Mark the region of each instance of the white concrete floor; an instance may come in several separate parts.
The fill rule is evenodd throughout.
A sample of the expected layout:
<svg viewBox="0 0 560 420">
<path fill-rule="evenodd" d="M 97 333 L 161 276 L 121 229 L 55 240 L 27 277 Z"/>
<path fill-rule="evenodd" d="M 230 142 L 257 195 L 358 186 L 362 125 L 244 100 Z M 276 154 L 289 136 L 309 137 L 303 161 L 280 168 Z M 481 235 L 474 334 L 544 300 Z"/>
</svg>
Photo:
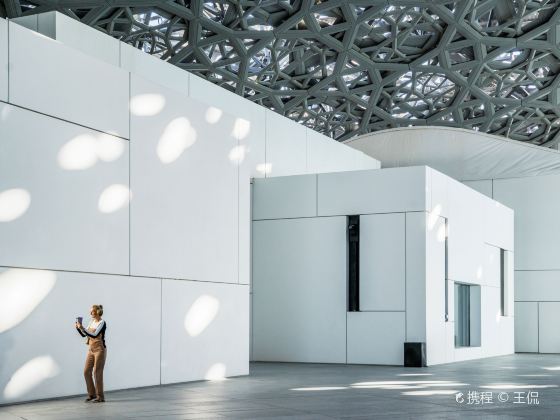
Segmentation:
<svg viewBox="0 0 560 420">
<path fill-rule="evenodd" d="M 517 354 L 517 355 L 450 364 L 420 369 L 414 368 L 350 365 L 278 363 L 251 363 L 251 375 L 220 381 L 207 381 L 121 391 L 107 392 L 105 404 L 83 403 L 83 397 L 71 398 L 0 407 L 0 419 L 54 420 L 77 419 L 272 419 L 451 419 L 480 417 L 486 419 L 560 419 L 560 355 Z M 481 392 L 492 393 L 492 402 L 487 398 L 481 403 Z M 457 392 L 462 393 L 463 403 L 457 402 Z M 534 404 L 528 403 L 528 395 Z"/>
</svg>

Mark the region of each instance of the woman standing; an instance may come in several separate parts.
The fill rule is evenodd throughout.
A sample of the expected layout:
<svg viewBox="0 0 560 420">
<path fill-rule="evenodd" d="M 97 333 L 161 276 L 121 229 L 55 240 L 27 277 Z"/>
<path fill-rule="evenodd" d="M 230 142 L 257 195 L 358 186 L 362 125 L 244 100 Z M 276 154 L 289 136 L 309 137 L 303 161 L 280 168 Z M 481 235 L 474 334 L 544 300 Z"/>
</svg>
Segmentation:
<svg viewBox="0 0 560 420">
<path fill-rule="evenodd" d="M 80 322 L 76 322 L 75 326 L 79 333 L 83 337 L 87 337 L 86 343 L 89 347 L 84 368 L 84 373 L 88 395 L 86 402 L 90 401 L 95 403 L 104 402 L 103 381 L 103 371 L 107 353 L 105 343 L 106 322 L 100 318 L 103 314 L 103 305 L 93 305 L 90 312 L 92 318 L 86 329 Z"/>
</svg>

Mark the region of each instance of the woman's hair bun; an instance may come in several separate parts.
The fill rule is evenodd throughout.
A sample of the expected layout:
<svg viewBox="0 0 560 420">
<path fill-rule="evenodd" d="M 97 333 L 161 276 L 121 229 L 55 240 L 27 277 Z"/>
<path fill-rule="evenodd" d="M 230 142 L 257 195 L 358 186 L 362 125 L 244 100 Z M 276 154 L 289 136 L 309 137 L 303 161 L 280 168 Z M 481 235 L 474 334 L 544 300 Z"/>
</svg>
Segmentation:
<svg viewBox="0 0 560 420">
<path fill-rule="evenodd" d="M 99 304 L 98 307 L 102 309 L 103 307 L 103 305 Z"/>
</svg>

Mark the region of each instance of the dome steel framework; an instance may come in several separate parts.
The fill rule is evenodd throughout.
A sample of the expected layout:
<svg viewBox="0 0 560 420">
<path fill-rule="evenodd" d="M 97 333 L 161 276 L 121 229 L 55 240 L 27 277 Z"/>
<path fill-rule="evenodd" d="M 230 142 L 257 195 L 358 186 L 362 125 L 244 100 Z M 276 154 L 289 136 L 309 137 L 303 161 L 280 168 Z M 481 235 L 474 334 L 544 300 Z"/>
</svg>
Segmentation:
<svg viewBox="0 0 560 420">
<path fill-rule="evenodd" d="M 413 125 L 440 125 L 467 128 L 546 146 L 556 146 L 560 140 L 560 0 L 368 0 L 238 0 L 218 1 L 22 0 L 0 0 L 0 14 L 11 17 L 57 10 L 260 104 L 338 140 L 382 129 Z"/>
</svg>

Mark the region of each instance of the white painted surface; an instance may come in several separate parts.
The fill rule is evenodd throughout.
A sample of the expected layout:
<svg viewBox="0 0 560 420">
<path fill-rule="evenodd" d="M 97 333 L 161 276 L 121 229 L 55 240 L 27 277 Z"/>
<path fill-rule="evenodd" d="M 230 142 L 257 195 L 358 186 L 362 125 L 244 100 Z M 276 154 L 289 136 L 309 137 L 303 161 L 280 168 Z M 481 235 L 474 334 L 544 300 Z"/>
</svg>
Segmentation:
<svg viewBox="0 0 560 420">
<path fill-rule="evenodd" d="M 235 117 L 234 130 L 239 140 L 239 154 L 240 158 L 239 173 L 239 283 L 249 284 L 250 278 L 251 196 L 250 179 L 264 177 L 269 168 L 266 164 L 265 157 L 266 119 L 265 108 L 211 83 L 190 73 L 190 97 L 209 105 L 205 117 L 220 120 L 225 111 Z"/>
<path fill-rule="evenodd" d="M 308 173 L 307 168 L 307 135 L 305 127 L 285 118 L 273 111 L 266 110 L 266 160 L 268 165 L 270 165 L 270 171 L 266 176 L 282 176 Z"/>
<path fill-rule="evenodd" d="M 104 384 L 107 391 L 124 388 L 159 385 L 160 289 L 160 280 L 117 276 L 31 270 L 6 269 L 0 268 L 0 308 L 12 310 L 2 314 L 1 327 L 13 326 L 2 332 L 0 383 L 0 404 L 87 393 L 82 373 L 87 351 L 85 341 L 74 328 L 75 317 L 83 315 L 85 324 L 92 304 L 102 304 L 107 325 L 106 337 L 107 359 L 104 371 Z M 131 333 L 131 326 L 141 313 L 141 334 Z"/>
<path fill-rule="evenodd" d="M 348 312 L 347 323 L 347 344 L 348 348 L 347 363 L 359 364 L 402 365 L 404 358 L 405 324 L 405 316 L 404 312 Z"/>
<path fill-rule="evenodd" d="M 216 284 L 164 279 L 162 293 L 162 313 L 161 380 L 162 384 L 208 379 L 212 379 L 249 374 L 249 287 L 245 285 Z"/>
<path fill-rule="evenodd" d="M 254 193 L 253 202 L 253 220 L 304 217 L 312 217 L 317 215 L 317 175 L 303 175 L 299 176 L 281 177 L 277 179 L 255 179 L 253 186 Z"/>
<path fill-rule="evenodd" d="M 538 352 L 539 350 L 538 344 L 539 334 L 539 325 L 538 302 L 515 302 L 515 352 Z"/>
<path fill-rule="evenodd" d="M 321 173 L 347 171 L 363 169 L 370 169 L 363 167 L 365 160 L 362 156 L 362 153 L 351 148 L 335 140 L 329 138 L 311 129 L 306 128 L 307 134 L 307 169 L 308 173 Z"/>
<path fill-rule="evenodd" d="M 560 301 L 560 271 L 517 271 L 515 274 L 515 301 Z"/>
<path fill-rule="evenodd" d="M 115 38 L 91 27 L 85 25 L 78 21 L 58 12 L 50 12 L 54 17 L 56 24 L 56 40 L 66 45 L 79 50 L 92 57 L 96 58 L 114 66 L 119 66 L 120 58 L 120 42 Z M 41 20 L 39 20 L 39 29 L 41 32 Z"/>
<path fill-rule="evenodd" d="M 560 353 L 560 331 L 558 327 L 558 320 L 560 317 L 560 302 L 540 302 L 538 305 L 539 317 L 538 315 L 539 323 L 538 327 L 539 339 L 538 338 L 539 345 L 539 352 L 544 353 Z"/>
<path fill-rule="evenodd" d="M 494 180 L 494 198 L 505 205 L 514 209 L 517 222 L 515 226 L 516 249 L 515 270 L 560 270 L 560 260 L 558 256 L 560 252 L 560 244 L 557 239 L 560 235 L 560 220 L 557 216 L 560 209 L 560 199 L 558 195 L 551 192 L 557 191 L 560 186 L 560 174 L 547 176 L 528 178 L 519 178 L 503 180 Z"/>
<path fill-rule="evenodd" d="M 326 217 L 304 219 L 257 221 L 253 223 L 253 354 L 255 361 L 266 361 L 346 363 L 346 217 Z"/>
<path fill-rule="evenodd" d="M 128 44 L 122 42 L 116 46 L 120 47 L 120 67 L 136 75 L 166 87 L 184 95 L 188 95 L 189 91 L 189 73 L 182 69 L 158 58 L 150 55 Z"/>
<path fill-rule="evenodd" d="M 379 310 L 405 311 L 405 271 L 406 267 L 405 240 L 405 213 L 365 215 L 360 217 L 360 311 Z"/>
<path fill-rule="evenodd" d="M 27 28 L 38 32 L 63 44 L 114 66 L 119 66 L 120 50 L 119 41 L 111 36 L 103 33 L 68 16 L 56 11 L 52 11 L 30 16 L 25 16 L 13 19 L 14 22 Z"/>
<path fill-rule="evenodd" d="M 426 342 L 426 272 L 427 268 L 426 225 L 426 213 L 422 212 L 406 213 L 406 296 L 417 297 L 406 300 L 406 342 Z"/>
<path fill-rule="evenodd" d="M 426 220 L 426 262 L 425 283 L 426 331 L 427 355 L 427 365 L 433 365 L 448 362 L 447 357 L 449 351 L 447 341 L 445 323 L 445 284 L 446 280 L 445 275 L 445 236 L 440 233 L 445 230 L 445 219 L 441 217 L 434 218 L 431 214 L 424 213 Z M 415 300 L 414 295 L 407 295 L 407 299 Z"/>
<path fill-rule="evenodd" d="M 4 19 L 0 18 L 0 101 L 8 101 L 8 22 Z"/>
<path fill-rule="evenodd" d="M 209 124 L 204 117 L 207 106 L 135 76 L 131 79 L 132 98 L 147 98 L 148 103 L 155 97 L 163 98 L 165 105 L 156 115 L 147 116 L 131 115 L 131 186 L 133 197 L 131 205 L 131 270 L 133 274 L 161 277 L 234 283 L 238 282 L 237 246 L 238 212 L 238 165 L 229 159 L 231 150 L 237 146 L 237 139 L 230 134 L 234 119 L 226 114 L 222 118 L 222 124 Z"/>
<path fill-rule="evenodd" d="M 0 223 L 0 265 L 109 273 L 128 274 L 128 248 L 129 224 L 127 194 L 129 164 L 128 159 L 128 141 L 5 104 L 0 105 L 0 193 L 15 189 L 26 191 L 29 200 L 28 207 L 23 208 L 18 217 Z M 115 205 L 109 213 L 104 213 L 100 204 L 102 196 L 111 186 L 121 186 L 117 193 L 109 196 L 109 204 Z M 19 202 L 9 201 L 0 205 L 0 214 L 8 207 L 16 206 Z"/>
<path fill-rule="evenodd" d="M 318 174 L 318 216 L 382 213 L 417 211 L 426 211 L 426 194 L 425 190 L 426 178 L 426 167 L 421 167 L 393 169 L 379 171 L 358 171 L 323 174 Z"/>
<path fill-rule="evenodd" d="M 120 69 L 93 58 L 19 25 L 9 25 L 10 59 L 10 101 L 17 105 L 105 132 L 128 138 L 128 73 Z"/>
</svg>

